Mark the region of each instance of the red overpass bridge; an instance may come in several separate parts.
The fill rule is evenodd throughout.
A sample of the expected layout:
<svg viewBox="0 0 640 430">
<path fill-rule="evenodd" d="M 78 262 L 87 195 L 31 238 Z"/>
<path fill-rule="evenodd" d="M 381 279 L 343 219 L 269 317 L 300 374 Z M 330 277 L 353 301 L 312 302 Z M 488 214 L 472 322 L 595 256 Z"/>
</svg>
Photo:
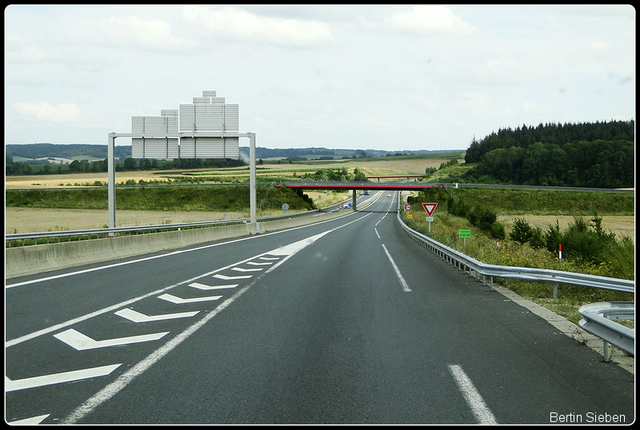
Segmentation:
<svg viewBox="0 0 640 430">
<path fill-rule="evenodd" d="M 398 191 L 419 191 L 435 187 L 442 187 L 442 184 L 430 183 L 406 182 L 387 182 L 383 183 L 361 182 L 290 182 L 292 183 L 278 184 L 276 187 L 286 186 L 287 188 L 309 190 L 353 190 L 352 209 L 356 210 L 356 198 L 358 190 L 366 190 L 377 191 L 381 190 Z"/>
<path fill-rule="evenodd" d="M 389 179 L 407 178 L 407 180 L 410 178 L 420 178 L 424 176 L 425 175 L 414 175 L 408 174 L 410 175 L 392 175 L 372 176 L 366 176 L 367 179 L 378 179 L 378 183 L 379 183 L 381 178 L 384 179 Z"/>
</svg>

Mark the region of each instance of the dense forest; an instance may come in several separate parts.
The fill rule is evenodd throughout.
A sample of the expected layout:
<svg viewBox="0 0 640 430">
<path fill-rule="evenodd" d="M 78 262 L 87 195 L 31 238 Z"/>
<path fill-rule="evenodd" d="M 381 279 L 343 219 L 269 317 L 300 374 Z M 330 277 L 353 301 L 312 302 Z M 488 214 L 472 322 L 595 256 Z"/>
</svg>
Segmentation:
<svg viewBox="0 0 640 430">
<path fill-rule="evenodd" d="M 634 187 L 634 121 L 614 121 L 579 124 L 551 124 L 528 127 L 524 125 L 513 130 L 509 128 L 492 133 L 479 141 L 473 140 L 466 153 L 465 163 L 478 163 L 464 175 L 465 182 L 500 182 L 510 184 L 589 187 L 603 188 Z"/>
</svg>

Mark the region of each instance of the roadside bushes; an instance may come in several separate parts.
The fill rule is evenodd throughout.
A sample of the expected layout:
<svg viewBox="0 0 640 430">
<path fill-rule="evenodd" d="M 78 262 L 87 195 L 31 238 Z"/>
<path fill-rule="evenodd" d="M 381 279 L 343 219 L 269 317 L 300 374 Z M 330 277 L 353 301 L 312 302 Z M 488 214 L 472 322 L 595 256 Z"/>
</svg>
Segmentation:
<svg viewBox="0 0 640 430">
<path fill-rule="evenodd" d="M 526 220 L 518 218 L 514 220 L 512 231 L 509 235 L 510 239 L 523 244 L 527 243 L 534 248 L 545 248 L 550 252 L 557 252 L 561 243 L 566 258 L 598 266 L 604 266 L 615 277 L 626 278 L 633 277 L 634 269 L 634 244 L 630 238 L 624 237 L 618 242 L 615 233 L 605 232 L 602 226 L 602 218 L 594 214 L 593 219 L 587 220 L 581 217 L 574 217 L 574 220 L 564 232 L 560 231 L 559 223 L 552 225 L 545 231 L 538 227 L 532 227 Z"/>
<path fill-rule="evenodd" d="M 412 203 L 419 204 L 426 201 L 437 202 L 440 204 L 445 205 L 449 214 L 468 219 L 471 224 L 488 233 L 495 239 L 503 239 L 507 236 L 503 225 L 497 221 L 497 215 L 495 211 L 486 207 L 478 205 L 472 207 L 461 200 L 451 195 L 444 188 L 432 188 L 423 191 L 416 197 L 412 198 L 408 198 L 408 203 Z"/>
</svg>

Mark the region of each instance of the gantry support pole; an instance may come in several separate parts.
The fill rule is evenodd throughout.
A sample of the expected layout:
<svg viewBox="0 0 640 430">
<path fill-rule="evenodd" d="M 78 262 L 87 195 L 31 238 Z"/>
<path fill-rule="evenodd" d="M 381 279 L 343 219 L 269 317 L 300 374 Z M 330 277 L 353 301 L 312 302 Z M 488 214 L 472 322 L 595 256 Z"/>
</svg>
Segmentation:
<svg viewBox="0 0 640 430">
<path fill-rule="evenodd" d="M 257 217 L 256 208 L 257 204 L 256 195 L 256 160 L 255 154 L 256 150 L 255 133 L 250 132 L 246 134 L 248 135 L 250 140 L 250 222 L 256 226 L 256 233 L 259 233 L 259 227 L 257 223 Z"/>
<path fill-rule="evenodd" d="M 108 228 L 115 228 L 116 224 L 115 217 L 115 161 L 115 143 L 116 133 L 113 132 L 108 134 L 108 210 Z M 109 233 L 109 236 L 113 236 L 115 233 Z"/>
</svg>

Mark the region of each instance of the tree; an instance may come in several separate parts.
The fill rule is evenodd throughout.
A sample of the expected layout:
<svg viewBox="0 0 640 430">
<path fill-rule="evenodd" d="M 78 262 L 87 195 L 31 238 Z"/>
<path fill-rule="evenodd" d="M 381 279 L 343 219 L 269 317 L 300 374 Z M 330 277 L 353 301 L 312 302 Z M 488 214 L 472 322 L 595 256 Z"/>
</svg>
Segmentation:
<svg viewBox="0 0 640 430">
<path fill-rule="evenodd" d="M 124 162 L 124 170 L 127 171 L 135 170 L 136 166 L 136 162 L 134 158 L 128 157 L 130 158 L 126 158 Z"/>
<path fill-rule="evenodd" d="M 354 170 L 354 181 L 363 182 L 367 181 L 366 176 L 360 169 L 356 167 Z"/>
<path fill-rule="evenodd" d="M 78 173 L 82 172 L 82 167 L 79 161 L 77 160 L 75 160 L 71 162 L 69 166 L 69 171 L 72 173 Z"/>
<path fill-rule="evenodd" d="M 523 244 L 529 241 L 533 236 L 533 232 L 531 227 L 528 222 L 524 219 L 520 218 L 516 218 L 513 223 L 512 230 L 510 234 L 510 239 L 518 242 Z"/>
</svg>

